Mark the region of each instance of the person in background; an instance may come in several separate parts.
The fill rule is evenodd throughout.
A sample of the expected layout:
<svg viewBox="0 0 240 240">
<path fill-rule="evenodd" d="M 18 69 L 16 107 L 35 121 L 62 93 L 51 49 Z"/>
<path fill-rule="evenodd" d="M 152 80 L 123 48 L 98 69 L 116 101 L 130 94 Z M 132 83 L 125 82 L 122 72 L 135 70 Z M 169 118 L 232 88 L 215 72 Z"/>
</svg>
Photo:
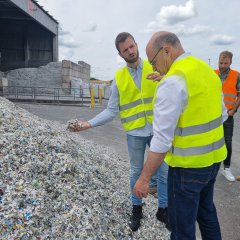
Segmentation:
<svg viewBox="0 0 240 240">
<path fill-rule="evenodd" d="M 162 163 L 164 159 L 169 166 L 168 179 L 168 212 L 171 231 L 171 240 L 184 239 L 196 239 L 195 230 L 196 221 L 198 222 L 200 231 L 203 239 L 214 240 L 221 240 L 221 235 L 220 226 L 218 221 L 216 209 L 213 200 L 215 180 L 219 170 L 221 162 L 225 159 L 227 152 L 224 139 L 223 122 L 227 117 L 227 112 L 223 102 L 221 81 L 208 64 L 200 60 L 185 52 L 178 37 L 174 33 L 163 31 L 154 34 L 148 43 L 146 49 L 147 56 L 154 69 L 164 76 L 158 85 L 154 103 L 154 113 L 153 130 L 154 134 L 152 139 L 149 152 L 142 172 L 134 188 L 134 194 L 140 198 L 147 197 L 149 188 L 149 181 L 152 175 L 159 167 Z"/>
<path fill-rule="evenodd" d="M 235 178 L 230 169 L 231 164 L 232 148 L 232 141 L 234 126 L 234 115 L 237 111 L 239 107 L 240 103 L 240 77 L 239 72 L 230 68 L 232 61 L 233 54 L 228 51 L 222 51 L 219 56 L 218 69 L 215 70 L 222 82 L 222 89 L 224 97 L 224 101 L 225 105 L 228 110 L 228 116 L 227 120 L 223 123 L 224 129 L 224 133 L 225 141 L 227 149 L 227 156 L 223 163 L 223 167 L 222 173 L 225 178 L 230 181 L 235 181 Z"/>
<path fill-rule="evenodd" d="M 133 194 L 133 188 L 142 170 L 144 162 L 144 156 L 146 147 L 150 145 L 153 133 L 152 127 L 153 111 L 153 107 L 152 102 L 157 83 L 156 81 L 161 78 L 158 73 L 153 73 L 152 67 L 147 60 L 145 61 L 140 58 L 137 44 L 133 36 L 126 32 L 122 32 L 116 37 L 115 44 L 119 54 L 126 61 L 126 66 L 116 72 L 114 80 L 111 87 L 111 92 L 108 104 L 106 109 L 94 118 L 88 121 L 77 121 L 68 128 L 73 131 L 80 131 L 105 124 L 110 121 L 119 114 L 123 127 L 126 132 L 127 143 L 130 162 L 130 183 L 132 206 L 132 213 L 129 224 L 130 228 L 135 232 L 140 226 L 140 221 L 143 216 L 142 205 L 142 199 Z M 157 219 L 167 224 L 167 209 L 168 205 L 167 196 L 167 181 L 168 165 L 164 162 L 155 175 L 154 179 L 150 183 L 150 188 L 153 193 L 157 184 L 158 200 L 158 210 L 156 215 Z M 158 181 L 156 184 L 156 175 Z"/>
</svg>

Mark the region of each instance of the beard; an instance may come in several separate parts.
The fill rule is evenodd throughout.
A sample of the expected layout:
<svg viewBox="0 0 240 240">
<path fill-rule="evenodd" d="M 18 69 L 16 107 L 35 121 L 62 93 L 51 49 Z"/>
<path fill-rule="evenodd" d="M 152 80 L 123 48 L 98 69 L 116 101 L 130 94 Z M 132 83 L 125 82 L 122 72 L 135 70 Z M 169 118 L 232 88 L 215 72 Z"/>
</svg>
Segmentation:
<svg viewBox="0 0 240 240">
<path fill-rule="evenodd" d="M 139 52 L 137 49 L 136 57 L 134 58 L 128 59 L 130 58 L 122 58 L 128 63 L 134 63 L 138 61 L 139 57 Z"/>
<path fill-rule="evenodd" d="M 229 68 L 219 68 L 220 73 L 226 73 L 227 72 Z"/>
</svg>

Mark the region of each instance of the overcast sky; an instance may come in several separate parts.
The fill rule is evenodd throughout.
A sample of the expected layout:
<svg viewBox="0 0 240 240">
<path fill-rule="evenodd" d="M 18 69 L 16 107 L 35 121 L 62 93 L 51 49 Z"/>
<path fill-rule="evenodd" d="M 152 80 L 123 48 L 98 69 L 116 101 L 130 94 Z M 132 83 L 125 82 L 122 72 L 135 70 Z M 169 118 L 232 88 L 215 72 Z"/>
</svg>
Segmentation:
<svg viewBox="0 0 240 240">
<path fill-rule="evenodd" d="M 59 60 L 67 59 L 75 62 L 84 61 L 90 64 L 92 71 L 91 76 L 99 79 L 106 80 L 113 79 L 115 71 L 124 65 L 115 48 L 114 41 L 118 33 L 124 31 L 130 32 L 134 36 L 139 47 L 140 55 L 144 60 L 146 57 L 145 48 L 148 41 L 154 32 L 162 30 L 172 31 L 178 35 L 186 52 L 189 52 L 210 64 L 213 68 L 217 67 L 218 57 L 219 53 L 224 50 L 232 51 L 234 55 L 232 67 L 234 69 L 240 70 L 240 16 L 239 12 L 240 6 L 240 0 L 38 0 L 38 3 L 56 19 L 59 23 Z"/>
</svg>

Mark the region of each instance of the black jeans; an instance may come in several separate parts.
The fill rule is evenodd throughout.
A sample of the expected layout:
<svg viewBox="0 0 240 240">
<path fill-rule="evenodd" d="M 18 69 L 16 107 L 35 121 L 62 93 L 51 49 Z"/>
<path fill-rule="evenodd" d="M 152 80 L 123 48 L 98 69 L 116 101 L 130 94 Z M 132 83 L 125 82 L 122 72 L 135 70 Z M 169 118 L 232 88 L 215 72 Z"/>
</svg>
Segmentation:
<svg viewBox="0 0 240 240">
<path fill-rule="evenodd" d="M 224 134 L 225 142 L 227 149 L 227 156 L 225 160 L 224 161 L 224 167 L 230 167 L 231 163 L 232 147 L 233 127 L 234 129 L 234 120 L 233 116 L 229 116 L 227 120 L 223 123 L 224 130 Z"/>
</svg>

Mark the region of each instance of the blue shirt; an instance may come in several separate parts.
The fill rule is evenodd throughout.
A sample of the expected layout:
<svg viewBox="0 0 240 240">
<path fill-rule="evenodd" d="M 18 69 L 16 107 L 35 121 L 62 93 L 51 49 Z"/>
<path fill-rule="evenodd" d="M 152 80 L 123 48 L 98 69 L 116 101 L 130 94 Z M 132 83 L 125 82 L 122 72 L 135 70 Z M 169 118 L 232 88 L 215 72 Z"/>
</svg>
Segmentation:
<svg viewBox="0 0 240 240">
<path fill-rule="evenodd" d="M 120 100 L 118 88 L 116 84 L 116 80 L 114 79 L 113 83 L 112 83 L 110 95 L 108 103 L 107 108 L 92 119 L 88 121 L 91 125 L 93 127 L 94 127 L 106 124 L 108 122 L 112 121 L 119 113 Z M 152 125 L 150 124 L 146 121 L 146 125 L 143 127 L 132 130 L 127 132 L 127 134 L 134 136 L 146 137 L 147 136 L 153 135 Z M 139 64 L 136 69 L 128 67 L 128 69 L 134 81 L 134 82 L 139 89 L 141 89 L 142 73 L 143 62 L 141 59 Z"/>
</svg>

